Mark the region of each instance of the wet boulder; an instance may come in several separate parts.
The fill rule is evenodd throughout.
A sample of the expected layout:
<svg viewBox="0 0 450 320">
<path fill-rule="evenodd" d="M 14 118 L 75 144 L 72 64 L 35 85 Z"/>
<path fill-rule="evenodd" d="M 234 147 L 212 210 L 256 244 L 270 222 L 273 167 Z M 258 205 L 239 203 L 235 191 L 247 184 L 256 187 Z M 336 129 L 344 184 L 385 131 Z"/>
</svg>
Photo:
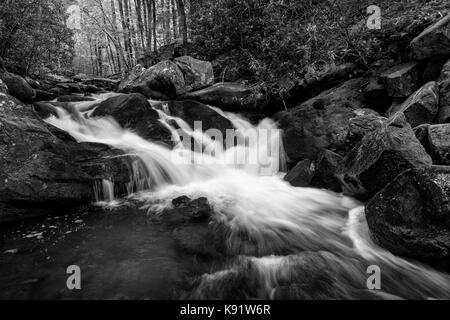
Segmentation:
<svg viewBox="0 0 450 320">
<path fill-rule="evenodd" d="M 425 60 L 437 56 L 441 56 L 450 55 L 450 14 L 449 14 L 443 18 L 426 29 L 422 33 L 412 40 L 410 44 L 411 54 L 414 59 L 421 60 Z"/>
<path fill-rule="evenodd" d="M 413 127 L 428 123 L 428 124 L 432 123 L 438 113 L 439 105 L 439 86 L 437 82 L 432 81 L 424 85 L 415 92 L 403 103 L 394 105 L 388 110 L 387 115 L 389 116 L 393 116 L 398 113 L 403 113 L 410 124 Z"/>
<path fill-rule="evenodd" d="M 168 145 L 172 145 L 171 138 L 171 134 L 159 121 L 159 116 L 156 110 L 152 108 L 146 98 L 142 95 L 138 93 L 134 93 L 130 94 L 122 94 L 112 97 L 101 102 L 92 114 L 93 117 L 112 116 L 122 127 L 130 129 L 134 131 L 142 137 L 149 140 L 162 142 Z"/>
<path fill-rule="evenodd" d="M 245 85 L 237 83 L 218 83 L 214 85 L 198 91 L 190 92 L 180 97 L 180 99 L 193 100 L 206 104 L 221 108 L 222 110 L 235 112 L 246 111 L 253 111 L 262 112 L 264 108 L 264 98 L 262 94 Z"/>
<path fill-rule="evenodd" d="M 208 106 L 196 101 L 190 100 L 186 100 L 182 101 L 172 101 L 168 102 L 168 108 L 170 115 L 181 118 L 189 124 L 194 130 L 196 121 L 204 132 L 210 129 L 216 129 L 220 131 L 225 143 L 226 133 L 226 129 L 234 129 L 233 124 L 226 118 Z"/>
<path fill-rule="evenodd" d="M 428 131 L 428 136 L 430 148 L 434 159 L 436 164 L 450 165 L 450 124 L 442 124 L 436 125 L 429 126 Z"/>
<path fill-rule="evenodd" d="M 323 150 L 313 162 L 306 160 L 301 161 L 285 176 L 285 180 L 289 182 L 292 185 L 298 187 L 312 187 L 330 190 L 336 192 L 341 192 L 342 188 L 338 180 L 335 176 L 335 171 L 338 164 L 342 157 L 335 153 L 328 150 Z"/>
<path fill-rule="evenodd" d="M 314 165 L 311 160 L 306 159 L 297 163 L 294 168 L 293 168 L 285 175 L 284 180 L 288 182 L 295 187 L 306 187 L 310 186 L 311 180 L 313 176 Z"/>
<path fill-rule="evenodd" d="M 32 109 L 23 105 L 17 100 L 5 95 L 0 95 L 0 125 L 2 129 L 0 133 L 0 189 L 1 197 L 0 202 L 2 209 L 0 215 L 0 222 L 15 220 L 34 215 L 59 211 L 63 207 L 75 206 L 90 203 L 92 196 L 92 179 L 74 163 L 70 149 L 48 130 L 44 122 L 36 115 Z"/>
<path fill-rule="evenodd" d="M 214 84 L 214 77 L 213 68 L 211 62 L 196 59 L 189 56 L 182 56 L 174 59 L 174 61 L 183 73 L 187 92 L 197 90 L 210 86 Z"/>
<path fill-rule="evenodd" d="M 0 80 L 1 78 L 8 88 L 9 94 L 23 102 L 28 103 L 32 101 L 35 96 L 35 91 L 28 83 L 25 79 L 18 75 L 8 72 L 4 72 L 0 74 Z"/>
<path fill-rule="evenodd" d="M 402 173 L 371 199 L 366 206 L 366 216 L 372 238 L 379 244 L 395 254 L 449 267 L 450 264 L 450 167 L 433 167 L 426 169 L 411 169 Z"/>
<path fill-rule="evenodd" d="M 343 159 L 336 170 L 336 175 L 340 181 L 343 188 L 344 193 L 364 200 L 369 198 L 382 189 L 398 174 L 408 169 L 413 168 L 429 167 L 432 163 L 431 157 L 426 152 L 424 148 L 416 138 L 411 127 L 407 122 L 404 116 L 401 114 L 391 119 L 379 128 L 366 134 L 359 144 L 352 149 Z"/>
<path fill-rule="evenodd" d="M 398 98 L 408 97 L 410 95 L 419 88 L 419 78 L 420 72 L 418 63 L 413 62 L 398 65 L 384 72 L 381 76 L 387 91 L 388 96 Z"/>
<path fill-rule="evenodd" d="M 315 159 L 318 153 L 323 149 L 328 149 L 337 153 L 343 153 L 349 148 L 346 144 L 349 127 L 349 121 L 357 115 L 356 111 L 365 107 L 364 102 L 364 95 L 362 91 L 362 87 L 364 83 L 363 79 L 352 79 L 335 88 L 326 91 L 318 96 L 307 101 L 295 107 L 289 111 L 285 111 L 275 114 L 274 118 L 278 123 L 280 129 L 283 130 L 283 143 L 290 163 L 295 163 L 304 159 Z"/>
<path fill-rule="evenodd" d="M 136 92 L 135 88 L 144 86 L 151 90 L 165 95 L 173 99 L 177 96 L 182 95 L 186 93 L 186 86 L 183 73 L 179 67 L 174 62 L 167 60 L 159 63 L 147 69 L 139 65 L 134 68 L 128 76 L 128 77 L 121 81 L 118 87 L 118 92 Z"/>
</svg>

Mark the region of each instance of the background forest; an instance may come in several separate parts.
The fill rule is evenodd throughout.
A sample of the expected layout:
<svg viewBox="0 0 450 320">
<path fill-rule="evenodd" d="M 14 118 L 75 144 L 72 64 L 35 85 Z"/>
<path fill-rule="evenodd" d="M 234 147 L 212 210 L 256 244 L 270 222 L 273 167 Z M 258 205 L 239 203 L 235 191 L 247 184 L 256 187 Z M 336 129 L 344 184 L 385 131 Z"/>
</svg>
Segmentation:
<svg viewBox="0 0 450 320">
<path fill-rule="evenodd" d="M 363 71 L 370 70 L 384 61 L 401 59 L 396 48 L 408 43 L 416 32 L 415 28 L 421 28 L 435 18 L 436 13 L 446 8 L 442 1 L 337 0 L 155 0 L 4 0 L 0 5 L 0 57 L 9 69 L 18 73 L 27 74 L 52 72 L 69 75 L 84 74 L 99 76 L 123 75 L 139 62 L 147 66 L 159 61 L 165 50 L 178 50 L 197 58 L 211 61 L 220 79 L 226 81 L 247 80 L 264 89 L 283 92 L 292 88 L 297 79 L 308 77 L 316 77 L 333 66 L 348 62 L 354 63 Z M 381 30 L 366 29 L 367 7 L 372 4 L 382 7 L 383 26 Z M 396 40 L 391 37 L 397 30 L 402 36 Z"/>
</svg>

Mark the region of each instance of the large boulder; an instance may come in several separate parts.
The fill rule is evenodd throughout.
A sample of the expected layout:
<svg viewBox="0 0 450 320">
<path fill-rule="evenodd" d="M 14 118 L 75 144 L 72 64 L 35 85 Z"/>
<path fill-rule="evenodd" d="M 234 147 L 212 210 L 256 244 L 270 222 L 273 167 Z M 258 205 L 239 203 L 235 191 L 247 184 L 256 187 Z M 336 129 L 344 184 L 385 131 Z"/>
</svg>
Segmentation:
<svg viewBox="0 0 450 320">
<path fill-rule="evenodd" d="M 432 81 L 424 85 L 413 94 L 403 103 L 394 105 L 388 110 L 387 115 L 389 116 L 393 116 L 398 113 L 403 113 L 410 124 L 413 127 L 428 123 L 432 123 L 438 113 L 439 105 L 439 86 L 437 82 Z"/>
<path fill-rule="evenodd" d="M 170 115 L 181 118 L 189 124 L 194 129 L 194 122 L 198 121 L 201 122 L 202 131 L 206 131 L 210 129 L 215 129 L 219 130 L 222 134 L 225 142 L 226 132 L 227 129 L 234 129 L 233 125 L 230 121 L 208 106 L 196 101 L 190 100 L 186 100 L 182 101 L 172 101 L 168 102 L 168 108 Z"/>
<path fill-rule="evenodd" d="M 398 65 L 384 72 L 381 77 L 384 82 L 389 97 L 402 98 L 407 97 L 417 90 L 419 86 L 419 78 L 420 72 L 418 63 L 413 62 Z"/>
<path fill-rule="evenodd" d="M 186 91 L 190 91 L 197 90 L 210 86 L 214 84 L 214 77 L 213 68 L 211 62 L 199 60 L 188 56 L 185 56 L 174 59 L 174 61 L 183 72 L 186 86 Z"/>
<path fill-rule="evenodd" d="M 450 13 L 448 15 L 426 29 L 422 33 L 412 40 L 410 44 L 411 52 L 413 59 L 419 60 L 423 60 L 428 59 L 435 56 L 441 56 L 450 55 Z"/>
<path fill-rule="evenodd" d="M 390 119 L 379 128 L 366 134 L 359 144 L 348 153 L 341 162 L 336 170 L 336 175 L 341 182 L 345 194 L 351 195 L 364 200 L 369 198 L 386 186 L 394 177 L 403 171 L 411 168 L 431 166 L 432 160 L 415 136 L 413 130 L 407 122 L 404 116 L 402 114 Z"/>
<path fill-rule="evenodd" d="M 136 92 L 137 90 L 141 92 L 146 88 L 150 90 L 149 92 L 153 91 L 164 94 L 164 95 L 173 99 L 177 96 L 182 95 L 187 92 L 183 73 L 179 67 L 174 62 L 167 60 L 159 63 L 147 69 L 139 65 L 132 70 L 128 77 L 121 81 L 118 87 L 118 92 Z M 151 97 L 151 93 L 147 94 Z"/>
<path fill-rule="evenodd" d="M 274 116 L 283 132 L 283 143 L 290 163 L 295 163 L 303 159 L 315 159 L 318 153 L 323 149 L 328 149 L 334 152 L 343 153 L 349 148 L 346 145 L 350 119 L 358 115 L 356 111 L 364 107 L 364 95 L 362 91 L 362 87 L 364 83 L 363 79 L 352 79 L 335 88 L 326 91 L 318 96 L 307 101 L 290 110 L 279 113 Z"/>
<path fill-rule="evenodd" d="M 379 244 L 395 254 L 409 257 L 450 267 L 450 167 L 433 167 L 425 169 L 413 169 L 403 172 L 370 200 L 366 207 L 366 216 L 372 238 Z"/>
<path fill-rule="evenodd" d="M 93 117 L 112 116 L 122 127 L 130 129 L 134 131 L 142 137 L 149 140 L 162 142 L 168 145 L 172 145 L 171 134 L 159 121 L 159 116 L 156 110 L 152 108 L 146 98 L 142 95 L 138 93 L 133 93 L 131 94 L 122 94 L 112 97 L 101 102 L 92 114 Z"/>
<path fill-rule="evenodd" d="M 67 212 L 82 205 L 88 205 L 97 199 L 92 189 L 96 183 L 106 180 L 113 182 L 116 195 L 121 196 L 127 194 L 127 188 L 132 181 L 130 177 L 137 166 L 137 158 L 105 145 L 93 143 L 79 143 L 67 133 L 53 126 L 42 121 L 32 108 L 25 106 L 19 101 L 10 96 L 2 94 L 0 100 L 0 172 L 0 223 L 49 214 L 58 214 L 63 210 Z"/>
<path fill-rule="evenodd" d="M 70 149 L 48 130 L 44 122 L 36 115 L 32 109 L 23 105 L 18 101 L 8 96 L 0 95 L 0 125 L 2 129 L 0 133 L 0 192 L 1 196 L 0 203 L 0 221 L 7 221 L 29 216 L 57 211 L 62 207 L 67 207 L 90 203 L 92 196 L 91 191 L 92 183 L 91 178 L 74 163 Z"/>
<path fill-rule="evenodd" d="M 236 112 L 243 111 L 255 111 L 259 112 L 263 111 L 264 103 L 264 99 L 261 93 L 258 92 L 247 86 L 237 83 L 219 83 L 198 91 L 190 92 L 179 98 L 185 100 L 195 100 L 205 104 L 213 105 L 227 111 L 232 111 Z"/>
<path fill-rule="evenodd" d="M 32 101 L 35 96 L 35 93 L 32 87 L 28 83 L 25 79 L 18 75 L 8 72 L 4 72 L 0 74 L 0 77 L 7 86 L 9 90 L 9 94 L 23 102 L 28 103 Z"/>
<path fill-rule="evenodd" d="M 433 157 L 435 160 L 436 164 L 450 165 L 450 124 L 441 124 L 439 125 L 435 125 L 429 126 L 428 131 L 428 135 L 429 143 Z"/>
</svg>

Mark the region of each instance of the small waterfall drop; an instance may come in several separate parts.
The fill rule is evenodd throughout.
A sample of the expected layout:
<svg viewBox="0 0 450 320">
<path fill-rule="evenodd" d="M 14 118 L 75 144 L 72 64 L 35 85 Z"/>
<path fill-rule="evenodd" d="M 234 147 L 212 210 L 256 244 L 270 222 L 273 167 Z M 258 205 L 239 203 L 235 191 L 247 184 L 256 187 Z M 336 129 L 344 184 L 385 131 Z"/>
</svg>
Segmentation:
<svg viewBox="0 0 450 320">
<path fill-rule="evenodd" d="M 76 118 L 60 108 L 58 117 L 51 116 L 45 121 L 68 132 L 77 140 L 107 144 L 139 158 L 145 168 L 141 170 L 138 165 L 132 170 L 128 192 L 136 200 L 142 202 L 150 212 L 156 213 L 170 207 L 173 199 L 182 196 L 193 198 L 206 197 L 214 210 L 217 223 L 228 228 L 227 247 L 230 253 L 242 258 L 227 270 L 203 276 L 197 297 L 202 297 L 201 289 L 220 281 L 227 273 L 240 268 L 244 264 L 260 287 L 258 297 L 275 298 L 274 290 L 282 284 L 303 277 L 301 270 L 326 270 L 330 277 L 340 281 L 334 286 L 336 298 L 351 298 L 355 293 L 366 292 L 366 268 L 372 264 L 381 267 L 383 280 L 382 290 L 368 294 L 381 298 L 450 298 L 450 279 L 448 275 L 395 256 L 371 242 L 363 207 L 353 200 L 328 191 L 309 188 L 294 188 L 279 177 L 285 168 L 285 158 L 280 134 L 272 120 L 267 119 L 254 126 L 241 117 L 212 108 L 232 122 L 240 139 L 235 146 L 224 149 L 204 133 L 193 130 L 184 120 L 170 115 L 166 106 L 160 102 L 156 108 L 161 123 L 171 131 L 176 147 L 172 150 L 144 139 L 129 130 L 121 128 L 112 117 L 90 118 L 91 111 L 85 111 Z M 215 151 L 211 154 L 197 153 L 186 147 L 181 138 L 181 134 L 186 134 L 202 147 Z M 102 191 L 104 199 L 113 199 L 113 185 L 103 180 L 98 189 Z M 247 139 L 256 132 L 268 133 L 253 141 Z M 266 174 L 261 175 L 262 168 Z"/>
</svg>

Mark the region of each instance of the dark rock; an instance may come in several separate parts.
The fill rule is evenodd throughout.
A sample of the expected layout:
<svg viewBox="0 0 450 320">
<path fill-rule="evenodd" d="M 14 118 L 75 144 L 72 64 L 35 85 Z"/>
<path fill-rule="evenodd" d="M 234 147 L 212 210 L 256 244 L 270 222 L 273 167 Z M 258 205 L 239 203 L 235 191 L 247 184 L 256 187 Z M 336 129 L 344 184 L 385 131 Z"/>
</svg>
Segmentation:
<svg viewBox="0 0 450 320">
<path fill-rule="evenodd" d="M 0 73 L 0 77 L 7 86 L 8 88 L 9 94 L 23 102 L 28 103 L 32 101 L 35 96 L 35 93 L 32 87 L 25 80 L 25 79 L 18 75 L 12 73 L 6 72 Z"/>
<path fill-rule="evenodd" d="M 171 137 L 171 133 L 160 123 L 158 114 L 150 105 L 146 98 L 142 95 L 137 93 L 127 95 L 123 94 L 112 97 L 100 103 L 100 104 L 95 110 L 92 115 L 93 117 L 106 116 L 108 115 L 114 117 L 119 124 L 126 128 L 130 128 L 144 138 L 155 141 L 159 141 L 172 146 Z"/>
<path fill-rule="evenodd" d="M 338 164 L 342 157 L 335 153 L 328 150 L 323 150 L 313 162 L 306 160 L 301 161 L 286 175 L 284 179 L 294 186 L 299 187 L 313 187 L 323 189 L 331 190 L 335 192 L 341 192 L 342 190 L 339 180 L 335 176 L 335 171 Z"/>
<path fill-rule="evenodd" d="M 92 79 L 84 80 L 83 83 L 84 87 L 83 85 L 85 91 L 90 92 L 94 87 L 102 89 L 108 91 L 116 91 L 117 88 L 120 81 L 111 79 L 103 78 L 94 78 Z M 85 87 L 88 86 L 90 87 Z"/>
<path fill-rule="evenodd" d="M 211 129 L 216 129 L 220 131 L 222 135 L 223 141 L 225 141 L 227 129 L 234 129 L 234 127 L 230 121 L 206 105 L 196 101 L 190 100 L 186 100 L 184 101 L 172 101 L 168 102 L 168 107 L 170 115 L 182 118 L 185 121 L 193 128 L 196 121 L 201 122 L 202 131 L 204 132 Z"/>
<path fill-rule="evenodd" d="M 450 265 L 450 167 L 433 167 L 426 169 L 412 169 L 402 173 L 371 199 L 366 206 L 366 216 L 372 237 L 375 241 L 393 253 L 432 263 L 448 266 Z"/>
<path fill-rule="evenodd" d="M 374 131 L 367 133 L 360 143 L 347 154 L 339 165 L 336 171 L 336 175 L 341 182 L 345 194 L 355 196 L 363 200 L 369 198 L 377 192 L 384 188 L 394 177 L 403 171 L 411 168 L 431 166 L 432 162 L 430 157 L 415 136 L 413 131 L 403 115 L 398 115 L 387 122 L 381 127 Z"/>
<path fill-rule="evenodd" d="M 57 99 L 58 102 L 76 102 L 91 101 L 95 101 L 95 99 L 90 97 L 77 95 L 66 95 L 62 96 L 59 96 Z"/>
<path fill-rule="evenodd" d="M 438 113 L 439 103 L 439 85 L 435 82 L 429 82 L 419 89 L 407 99 L 404 103 L 400 104 L 394 105 L 388 110 L 387 115 L 392 116 L 399 113 L 403 113 L 410 124 L 413 127 L 428 123 L 428 124 L 432 123 Z"/>
<path fill-rule="evenodd" d="M 292 186 L 299 187 L 309 187 L 313 176 L 313 168 L 314 170 L 313 164 L 310 160 L 306 159 L 297 163 L 295 167 L 288 172 L 284 178 L 285 181 L 289 182 Z"/>
<path fill-rule="evenodd" d="M 431 125 L 427 124 L 423 124 L 414 128 L 413 129 L 415 135 L 418 140 L 422 145 L 425 149 L 428 154 L 430 155 L 432 154 L 429 142 L 428 134 L 429 126 Z"/>
<path fill-rule="evenodd" d="M 179 95 L 186 93 L 186 87 L 183 74 L 180 68 L 172 61 L 167 60 L 159 63 L 147 69 L 139 65 L 135 67 L 125 79 L 121 81 L 118 87 L 118 92 L 134 92 L 134 87 L 139 87 L 146 86 L 153 91 L 159 92 L 171 98 L 174 98 Z"/>
<path fill-rule="evenodd" d="M 366 133 L 373 131 L 381 127 L 387 120 L 387 118 L 382 117 L 376 112 L 372 110 L 368 109 L 358 109 L 354 111 L 355 116 L 349 120 L 349 125 L 348 132 L 346 140 L 346 146 L 351 147 L 348 151 L 354 146 L 362 140 Z"/>
<path fill-rule="evenodd" d="M 448 15 L 426 29 L 422 33 L 412 40 L 410 44 L 411 52 L 413 59 L 421 60 L 425 60 L 435 56 L 444 55 L 450 55 L 450 13 Z"/>
<path fill-rule="evenodd" d="M 315 160 L 313 168 L 313 176 L 310 185 L 313 187 L 317 188 L 330 190 L 336 192 L 342 192 L 342 188 L 339 181 L 335 176 L 336 169 L 338 165 L 338 163 L 342 160 L 341 156 L 335 153 L 328 150 L 323 150 L 319 155 L 317 159 Z"/>
<path fill-rule="evenodd" d="M 80 85 L 79 84 L 67 82 L 68 83 L 57 83 L 56 86 L 64 90 L 64 92 L 68 92 L 71 94 L 82 94 L 83 92 Z"/>
<path fill-rule="evenodd" d="M 439 81 L 439 105 L 440 105 L 437 117 L 436 119 L 437 123 L 450 123 L 450 60 L 448 60 L 441 70 Z"/>
<path fill-rule="evenodd" d="M 184 57 L 175 58 L 174 61 L 176 63 L 183 73 L 187 92 L 201 89 L 205 87 L 210 86 L 214 84 L 214 76 L 212 64 L 209 62 L 196 59 L 189 56 L 182 56 Z"/>
<path fill-rule="evenodd" d="M 318 153 L 323 149 L 328 149 L 337 153 L 342 153 L 350 148 L 346 145 L 349 126 L 349 120 L 357 115 L 356 110 L 364 107 L 364 96 L 362 92 L 363 79 L 353 79 L 346 82 L 340 86 L 326 91 L 320 95 L 303 103 L 289 111 L 282 112 L 275 115 L 274 118 L 279 123 L 279 128 L 283 130 L 283 144 L 290 163 L 294 163 L 304 159 L 315 159 Z"/>
<path fill-rule="evenodd" d="M 384 82 L 389 97 L 396 97 L 398 98 L 407 97 L 417 90 L 419 86 L 419 67 L 417 62 L 413 62 L 398 65 L 384 72 L 381 76 Z"/>
<path fill-rule="evenodd" d="M 264 106 L 264 98 L 262 94 L 253 90 L 251 88 L 241 84 L 235 83 L 219 83 L 198 91 L 188 93 L 179 98 L 182 99 L 195 100 L 202 103 L 212 105 L 220 108 L 226 111 L 232 111 L 236 112 L 245 111 L 250 111 L 263 112 Z"/>
<path fill-rule="evenodd" d="M 55 106 L 49 103 L 43 102 L 35 102 L 33 105 L 34 110 L 44 119 L 49 117 L 52 115 L 57 117 L 58 115 L 57 108 L 56 110 Z"/>
<path fill-rule="evenodd" d="M 436 164 L 450 165 L 450 124 L 441 124 L 439 125 L 435 125 L 429 126 L 428 131 L 428 137 L 431 150 L 433 157 L 435 160 Z"/>
<path fill-rule="evenodd" d="M 422 82 L 426 83 L 432 81 L 437 81 L 439 78 L 442 70 L 444 66 L 448 59 L 445 57 L 439 56 L 429 60 L 426 65 L 422 76 Z"/>
<path fill-rule="evenodd" d="M 392 97 L 389 97 L 386 89 L 383 83 L 380 79 L 376 78 L 372 78 L 364 89 L 364 94 L 367 102 L 369 106 L 375 110 L 380 113 L 385 113 L 392 104 Z"/>
<path fill-rule="evenodd" d="M 56 99 L 57 96 L 54 94 L 50 92 L 37 89 L 35 90 L 36 96 L 35 94 L 34 102 L 44 101 L 48 101 Z"/>
<path fill-rule="evenodd" d="M 92 198 L 91 189 L 92 183 L 91 178 L 78 167 L 72 160 L 72 155 L 69 149 L 55 136 L 47 129 L 45 125 L 32 109 L 24 106 L 18 101 L 6 96 L 0 95 L 0 125 L 2 129 L 0 133 L 0 192 L 2 196 L 0 200 L 3 207 L 11 208 L 2 210 L 0 216 L 0 221 L 4 222 L 17 219 L 25 215 L 31 216 L 45 212 L 49 213 L 59 211 L 61 207 L 67 207 L 90 203 Z M 42 209 L 34 212 L 33 208 Z"/>
<path fill-rule="evenodd" d="M 29 85 L 34 89 L 40 89 L 40 84 L 37 80 L 30 78 L 32 77 L 27 76 L 24 78 Z"/>
</svg>

